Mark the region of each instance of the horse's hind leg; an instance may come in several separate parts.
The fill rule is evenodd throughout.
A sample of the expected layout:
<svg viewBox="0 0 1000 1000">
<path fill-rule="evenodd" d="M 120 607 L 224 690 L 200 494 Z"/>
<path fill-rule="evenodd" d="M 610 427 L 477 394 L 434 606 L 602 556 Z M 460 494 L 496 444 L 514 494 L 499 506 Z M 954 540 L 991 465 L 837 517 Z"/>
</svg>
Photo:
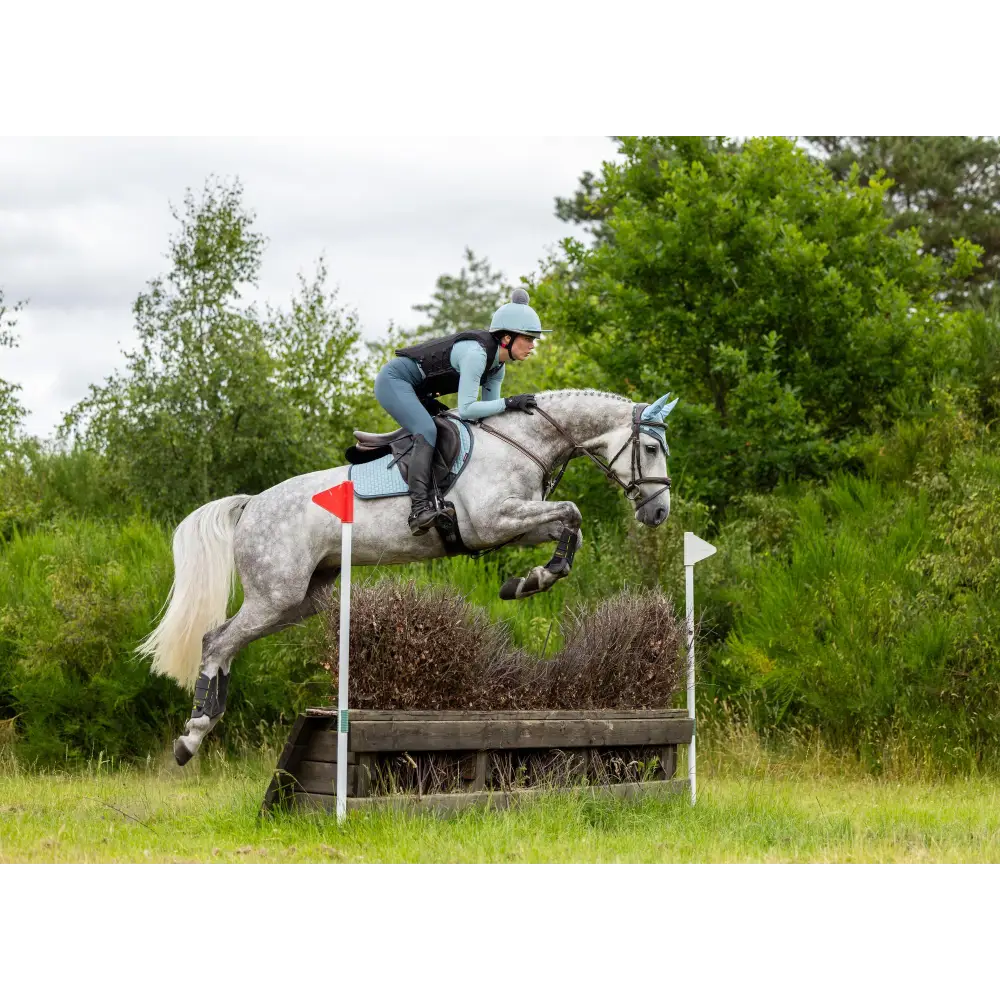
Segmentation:
<svg viewBox="0 0 1000 1000">
<path fill-rule="evenodd" d="M 219 721 L 225 712 L 231 665 L 236 655 L 251 642 L 301 621 L 325 609 L 339 569 L 334 568 L 315 571 L 309 583 L 304 598 L 294 605 L 280 609 L 266 603 L 255 593 L 248 594 L 238 612 L 225 622 L 205 635 L 202 642 L 202 668 L 196 683 L 194 705 L 191 718 L 187 722 L 184 734 L 174 741 L 173 749 L 176 762 L 183 766 L 196 754 L 203 740 Z"/>
</svg>

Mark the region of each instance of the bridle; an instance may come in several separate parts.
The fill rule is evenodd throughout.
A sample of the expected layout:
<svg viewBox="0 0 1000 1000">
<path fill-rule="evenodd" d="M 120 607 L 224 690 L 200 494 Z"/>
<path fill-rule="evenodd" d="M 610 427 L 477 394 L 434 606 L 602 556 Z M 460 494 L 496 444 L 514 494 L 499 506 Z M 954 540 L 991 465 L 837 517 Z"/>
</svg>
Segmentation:
<svg viewBox="0 0 1000 1000">
<path fill-rule="evenodd" d="M 480 421 L 479 425 L 484 431 L 505 441 L 536 463 L 543 470 L 543 498 L 547 499 L 555 489 L 562 477 L 570 460 L 578 454 L 586 455 L 601 469 L 607 479 L 622 488 L 628 500 L 636 504 L 636 513 L 672 486 L 671 477 L 646 477 L 642 476 L 640 435 L 643 427 L 664 427 L 663 421 L 643 419 L 642 415 L 648 404 L 640 403 L 633 406 L 632 419 L 632 428 L 630 436 L 616 454 L 607 462 L 580 443 L 554 418 L 537 404 L 534 409 L 545 419 L 573 446 L 556 475 L 552 477 L 548 467 L 528 449 L 504 433 Z M 631 478 L 627 483 L 614 471 L 613 465 L 631 443 L 632 448 L 631 461 Z M 641 498 L 641 485 L 650 484 L 663 484 L 660 490 L 638 503 Z M 669 458 L 669 449 L 664 440 L 663 445 Z"/>
</svg>

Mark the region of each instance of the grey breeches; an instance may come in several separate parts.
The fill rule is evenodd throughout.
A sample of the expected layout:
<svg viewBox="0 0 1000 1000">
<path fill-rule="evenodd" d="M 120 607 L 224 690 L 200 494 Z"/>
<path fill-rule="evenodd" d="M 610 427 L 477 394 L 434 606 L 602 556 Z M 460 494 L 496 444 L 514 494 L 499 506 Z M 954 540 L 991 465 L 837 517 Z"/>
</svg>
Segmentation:
<svg viewBox="0 0 1000 1000">
<path fill-rule="evenodd" d="M 437 431 L 433 419 L 418 399 L 415 388 L 424 379 L 416 362 L 409 358 L 396 357 L 389 361 L 377 374 L 374 385 L 375 396 L 380 405 L 403 427 L 412 433 L 422 435 L 432 446 L 436 444 Z"/>
</svg>

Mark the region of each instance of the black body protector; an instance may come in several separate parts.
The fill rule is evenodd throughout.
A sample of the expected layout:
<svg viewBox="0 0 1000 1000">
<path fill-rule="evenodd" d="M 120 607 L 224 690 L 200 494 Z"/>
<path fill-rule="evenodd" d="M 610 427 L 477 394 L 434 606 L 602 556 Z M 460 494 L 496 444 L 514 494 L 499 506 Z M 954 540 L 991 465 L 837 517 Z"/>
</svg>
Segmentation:
<svg viewBox="0 0 1000 1000">
<path fill-rule="evenodd" d="M 460 375 L 450 362 L 451 350 L 457 342 L 475 339 L 486 351 L 487 361 L 480 384 L 484 386 L 495 371 L 499 342 L 495 334 L 481 330 L 472 330 L 427 341 L 395 352 L 397 356 L 406 357 L 417 362 L 426 377 L 415 389 L 419 399 L 426 399 L 457 392 L 459 385 Z"/>
</svg>

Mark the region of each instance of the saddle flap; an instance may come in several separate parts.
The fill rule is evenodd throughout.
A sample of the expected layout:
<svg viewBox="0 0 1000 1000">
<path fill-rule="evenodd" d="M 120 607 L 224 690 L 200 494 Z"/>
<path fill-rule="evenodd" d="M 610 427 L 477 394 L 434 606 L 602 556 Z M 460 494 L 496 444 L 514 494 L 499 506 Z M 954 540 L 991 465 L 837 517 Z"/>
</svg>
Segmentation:
<svg viewBox="0 0 1000 1000">
<path fill-rule="evenodd" d="M 353 433 L 357 443 L 355 447 L 360 451 L 378 449 L 393 444 L 397 439 L 409 437 L 409 433 L 403 427 L 394 431 L 383 433 L 373 433 L 355 429 Z"/>
<path fill-rule="evenodd" d="M 354 444 L 347 448 L 345 452 L 345 456 L 349 464 L 354 465 L 360 465 L 373 462 L 388 455 L 392 455 L 392 449 L 391 445 L 384 445 L 380 447 L 372 448 L 364 447 L 359 444 Z"/>
<path fill-rule="evenodd" d="M 437 441 L 433 466 L 433 474 L 439 486 L 447 481 L 451 475 L 451 470 L 462 448 L 462 444 L 458 429 L 453 420 L 443 417 L 439 417 L 434 419 L 437 429 Z M 412 448 L 412 436 L 408 433 L 393 440 L 391 446 L 395 464 L 398 468 L 404 480 L 408 483 L 408 473 L 409 455 Z"/>
<path fill-rule="evenodd" d="M 462 444 L 457 426 L 453 420 L 443 417 L 436 417 L 435 421 L 438 431 L 436 450 L 437 460 L 443 462 L 446 470 L 450 470 L 460 452 Z"/>
</svg>

